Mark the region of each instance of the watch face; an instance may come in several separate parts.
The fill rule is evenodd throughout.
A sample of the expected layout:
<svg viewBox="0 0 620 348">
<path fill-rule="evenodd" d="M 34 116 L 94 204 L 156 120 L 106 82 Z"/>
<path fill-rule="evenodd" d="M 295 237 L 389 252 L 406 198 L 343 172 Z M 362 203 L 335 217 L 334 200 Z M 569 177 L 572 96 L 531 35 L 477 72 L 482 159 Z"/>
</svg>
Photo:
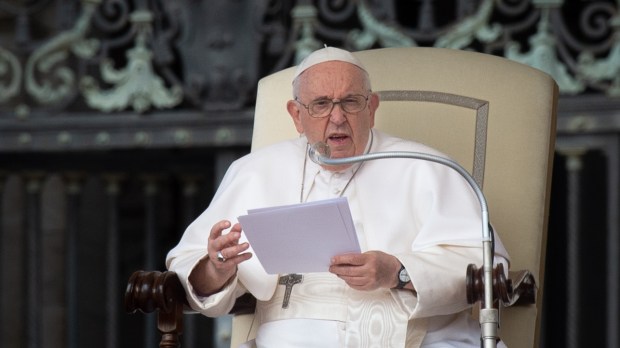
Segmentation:
<svg viewBox="0 0 620 348">
<path fill-rule="evenodd" d="M 399 273 L 399 280 L 402 282 L 406 283 L 410 281 L 410 278 L 406 270 L 407 269 L 402 268 Z"/>
</svg>

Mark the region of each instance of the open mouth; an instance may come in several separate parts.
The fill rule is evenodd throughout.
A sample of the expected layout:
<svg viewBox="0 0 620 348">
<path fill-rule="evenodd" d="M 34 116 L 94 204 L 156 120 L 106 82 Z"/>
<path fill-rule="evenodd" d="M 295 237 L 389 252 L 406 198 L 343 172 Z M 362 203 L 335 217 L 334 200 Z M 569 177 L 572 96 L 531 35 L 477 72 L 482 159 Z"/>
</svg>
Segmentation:
<svg viewBox="0 0 620 348">
<path fill-rule="evenodd" d="M 341 144 L 345 142 L 349 139 L 349 136 L 340 134 L 338 135 L 332 135 L 328 137 L 328 142 L 336 145 L 339 144 Z"/>
</svg>

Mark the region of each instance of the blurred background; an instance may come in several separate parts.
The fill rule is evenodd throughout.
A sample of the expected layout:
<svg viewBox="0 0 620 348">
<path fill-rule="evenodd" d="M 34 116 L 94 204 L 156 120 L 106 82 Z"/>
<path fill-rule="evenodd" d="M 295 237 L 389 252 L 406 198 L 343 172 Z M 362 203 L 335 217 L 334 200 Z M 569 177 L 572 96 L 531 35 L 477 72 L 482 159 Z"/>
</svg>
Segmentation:
<svg viewBox="0 0 620 348">
<path fill-rule="evenodd" d="M 229 162 L 249 152 L 257 81 L 262 77 L 292 65 L 323 44 L 356 50 L 401 46 L 434 46 L 491 53 L 532 66 L 553 75 L 560 88 L 556 150 L 553 179 L 546 268 L 544 280 L 541 347 L 619 347 L 619 243 L 620 1 L 590 0 L 417 0 L 175 0 L 0 0 L 0 347 L 156 347 L 159 340 L 154 314 L 125 314 L 122 304 L 127 279 L 136 270 L 164 270 L 165 253 L 178 241 L 186 225 L 207 206 Z M 213 320 L 195 315 L 187 316 L 183 347 L 228 347 L 228 318 Z"/>
</svg>

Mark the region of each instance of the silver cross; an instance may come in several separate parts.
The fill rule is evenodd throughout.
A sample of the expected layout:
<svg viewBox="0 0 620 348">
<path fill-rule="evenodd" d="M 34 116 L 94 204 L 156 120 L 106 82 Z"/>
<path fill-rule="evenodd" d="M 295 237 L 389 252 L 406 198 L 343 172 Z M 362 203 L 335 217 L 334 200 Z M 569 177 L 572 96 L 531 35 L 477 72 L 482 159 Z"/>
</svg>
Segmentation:
<svg viewBox="0 0 620 348">
<path fill-rule="evenodd" d="M 286 287 L 282 307 L 284 309 L 288 308 L 290 298 L 293 286 L 302 282 L 304 277 L 300 274 L 287 274 L 289 275 L 280 276 L 278 282 L 279 285 L 285 285 Z"/>
</svg>

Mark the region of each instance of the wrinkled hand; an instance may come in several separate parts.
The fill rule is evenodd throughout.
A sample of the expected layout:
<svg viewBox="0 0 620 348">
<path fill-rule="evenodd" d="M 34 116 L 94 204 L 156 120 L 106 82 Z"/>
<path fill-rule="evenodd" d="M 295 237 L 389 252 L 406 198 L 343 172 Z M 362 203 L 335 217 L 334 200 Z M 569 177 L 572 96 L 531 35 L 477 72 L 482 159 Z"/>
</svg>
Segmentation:
<svg viewBox="0 0 620 348">
<path fill-rule="evenodd" d="M 230 227 L 231 222 L 223 220 L 214 225 L 211 230 L 209 238 L 208 249 L 209 260 L 214 264 L 215 268 L 219 271 L 227 271 L 234 270 L 238 264 L 250 258 L 252 254 L 244 253 L 249 247 L 248 242 L 239 244 L 239 240 L 241 236 L 241 225 L 237 223 L 233 225 L 229 233 L 223 234 L 224 230 Z M 218 251 L 225 260 L 218 260 Z"/>
<path fill-rule="evenodd" d="M 329 271 L 345 281 L 350 286 L 355 289 L 368 291 L 380 288 L 392 288 L 397 284 L 396 277 L 397 273 L 400 268 L 400 262 L 395 256 L 379 251 L 370 251 L 360 254 L 347 254 L 335 256 L 332 260 Z"/>
<path fill-rule="evenodd" d="M 241 235 L 241 225 L 237 223 L 231 227 L 231 223 L 225 219 L 213 225 L 208 239 L 207 258 L 204 259 L 195 267 L 190 276 L 190 281 L 197 291 L 203 294 L 208 295 L 216 292 L 222 289 L 236 274 L 238 264 L 251 258 L 252 254 L 246 251 L 249 247 L 248 243 L 239 243 Z M 218 260 L 218 251 L 224 259 L 225 260 Z M 229 233 L 223 235 L 223 231 L 230 228 Z"/>
</svg>

